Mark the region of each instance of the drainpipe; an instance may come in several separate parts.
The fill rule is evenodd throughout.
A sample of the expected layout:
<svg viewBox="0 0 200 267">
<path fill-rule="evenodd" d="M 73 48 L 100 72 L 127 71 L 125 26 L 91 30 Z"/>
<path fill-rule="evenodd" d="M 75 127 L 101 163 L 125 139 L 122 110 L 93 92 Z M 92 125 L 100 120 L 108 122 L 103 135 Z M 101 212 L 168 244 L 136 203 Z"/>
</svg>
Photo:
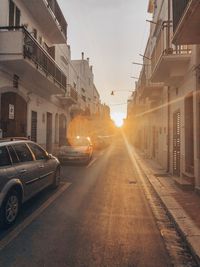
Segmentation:
<svg viewBox="0 0 200 267">
<path fill-rule="evenodd" d="M 168 85 L 167 90 L 167 172 L 170 172 L 170 88 Z"/>
<path fill-rule="evenodd" d="M 167 172 L 170 172 L 170 86 L 168 86 L 167 89 L 167 127 L 168 131 L 167 140 Z M 168 14 L 167 37 L 167 52 L 170 47 L 170 28 L 171 10 L 171 0 L 168 0 Z"/>
<path fill-rule="evenodd" d="M 171 13 L 171 0 L 168 0 L 168 14 L 167 29 L 167 42 L 166 46 L 167 52 L 169 50 L 170 46 L 170 27 Z"/>
</svg>

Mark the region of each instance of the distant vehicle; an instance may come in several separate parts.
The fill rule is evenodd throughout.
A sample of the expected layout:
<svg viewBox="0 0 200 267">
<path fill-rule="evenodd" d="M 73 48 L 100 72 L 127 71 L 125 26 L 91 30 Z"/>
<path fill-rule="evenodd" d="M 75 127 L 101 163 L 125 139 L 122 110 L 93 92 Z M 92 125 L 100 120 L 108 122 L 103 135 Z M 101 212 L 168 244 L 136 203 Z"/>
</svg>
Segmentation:
<svg viewBox="0 0 200 267">
<path fill-rule="evenodd" d="M 48 186 L 51 185 L 55 188 L 59 185 L 60 179 L 60 164 L 57 158 L 50 154 L 37 144 L 31 141 L 25 139 L 19 140 L 21 138 L 12 138 L 0 140 L 0 227 L 8 227 L 14 223 L 19 213 L 22 202 L 23 203 Z"/>
<path fill-rule="evenodd" d="M 113 141 L 113 136 L 111 135 L 100 135 L 96 136 L 93 136 L 92 141 L 94 149 L 95 150 L 99 150 L 107 148 Z"/>
<path fill-rule="evenodd" d="M 94 150 L 100 150 L 105 148 L 109 145 L 108 142 L 104 137 L 100 136 L 96 136 L 92 138 L 92 139 Z"/>
<path fill-rule="evenodd" d="M 90 161 L 92 157 L 93 151 L 93 146 L 89 137 L 82 137 L 76 136 L 78 137 L 70 138 L 68 139 L 66 145 L 60 147 L 58 154 L 59 161 L 62 163 L 79 163 L 88 164 Z"/>
</svg>

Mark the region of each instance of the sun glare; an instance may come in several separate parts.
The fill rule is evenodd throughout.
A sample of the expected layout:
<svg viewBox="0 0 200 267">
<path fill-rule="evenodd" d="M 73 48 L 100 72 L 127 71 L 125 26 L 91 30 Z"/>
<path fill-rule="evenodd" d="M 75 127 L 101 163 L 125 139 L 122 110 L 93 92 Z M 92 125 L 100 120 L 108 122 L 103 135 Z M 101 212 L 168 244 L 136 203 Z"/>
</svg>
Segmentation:
<svg viewBox="0 0 200 267">
<path fill-rule="evenodd" d="M 119 128 L 123 126 L 125 115 L 122 113 L 112 113 L 111 116 L 116 126 Z"/>
</svg>

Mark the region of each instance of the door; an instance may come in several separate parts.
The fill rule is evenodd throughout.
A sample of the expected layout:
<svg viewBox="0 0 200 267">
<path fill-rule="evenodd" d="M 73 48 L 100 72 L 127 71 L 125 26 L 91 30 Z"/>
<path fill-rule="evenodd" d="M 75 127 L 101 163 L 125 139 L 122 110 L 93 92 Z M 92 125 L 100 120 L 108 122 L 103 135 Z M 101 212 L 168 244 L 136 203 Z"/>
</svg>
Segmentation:
<svg viewBox="0 0 200 267">
<path fill-rule="evenodd" d="M 194 122 L 193 99 L 193 95 L 189 95 L 191 96 L 186 97 L 185 102 L 185 154 L 186 168 L 186 172 L 188 172 L 192 174 L 194 174 Z"/>
<path fill-rule="evenodd" d="M 67 136 L 66 130 L 67 132 L 66 125 L 66 118 L 64 114 L 60 114 L 62 115 L 59 115 L 59 145 L 61 146 L 66 144 L 66 134 Z"/>
<path fill-rule="evenodd" d="M 178 111 L 173 114 L 173 174 L 179 176 L 180 176 L 180 111 Z"/>
<path fill-rule="evenodd" d="M 31 117 L 31 140 L 35 142 L 37 142 L 37 112 L 33 111 L 32 110 Z"/>
<path fill-rule="evenodd" d="M 40 178 L 39 185 L 41 190 L 51 184 L 52 184 L 54 177 L 55 170 L 56 166 L 55 160 L 53 159 L 49 159 L 47 152 L 42 149 L 41 147 L 36 144 L 32 143 L 28 143 L 28 145 L 33 153 L 38 164 L 38 170 Z"/>
<path fill-rule="evenodd" d="M 12 136 L 21 137 L 26 137 L 27 127 L 27 104 L 26 102 L 22 97 L 15 93 L 11 92 L 7 92 L 2 94 L 1 99 L 1 127 L 3 131 L 3 137 L 14 137 Z"/>
<path fill-rule="evenodd" d="M 25 143 L 21 143 L 19 144 L 15 144 L 9 147 L 10 150 L 14 149 L 14 151 L 16 154 L 19 162 L 14 165 L 18 174 L 18 176 L 23 185 L 24 189 L 24 193 L 25 199 L 27 199 L 31 197 L 38 192 L 39 188 L 39 180 L 38 163 L 35 161 L 31 152 Z"/>
<path fill-rule="evenodd" d="M 46 132 L 46 149 L 50 154 L 52 151 L 52 114 L 48 112 L 47 113 L 47 117 Z"/>
<path fill-rule="evenodd" d="M 12 163 L 11 160 L 8 150 L 6 146 L 1 146 L 0 149 L 0 168 L 1 186 L 1 190 L 7 181 L 7 179 L 11 180 L 12 179 L 16 179 L 17 177 L 15 168 L 14 168 Z"/>
</svg>

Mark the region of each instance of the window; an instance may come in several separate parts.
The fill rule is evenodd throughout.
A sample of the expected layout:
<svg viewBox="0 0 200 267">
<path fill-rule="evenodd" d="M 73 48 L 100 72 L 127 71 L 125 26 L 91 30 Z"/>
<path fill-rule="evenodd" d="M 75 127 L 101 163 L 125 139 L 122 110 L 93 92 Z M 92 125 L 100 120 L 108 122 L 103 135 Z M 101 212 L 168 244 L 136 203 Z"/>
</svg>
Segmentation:
<svg viewBox="0 0 200 267">
<path fill-rule="evenodd" d="M 86 97 L 83 95 L 81 95 L 82 100 L 85 102 L 86 102 Z"/>
<path fill-rule="evenodd" d="M 14 3 L 12 0 L 10 0 L 9 3 L 9 26 L 20 26 L 20 21 L 21 13 L 19 9 Z"/>
<path fill-rule="evenodd" d="M 15 26 L 20 26 L 20 18 L 21 14 L 20 10 L 16 7 L 16 11 L 14 12 L 16 12 L 15 17 Z"/>
<path fill-rule="evenodd" d="M 0 147 L 0 167 L 5 166 L 11 165 L 11 161 L 6 147 L 4 146 L 5 147 Z"/>
<path fill-rule="evenodd" d="M 14 12 L 15 6 L 12 0 L 10 0 L 9 5 L 9 26 L 14 26 Z"/>
<path fill-rule="evenodd" d="M 37 145 L 33 143 L 29 143 L 28 145 L 32 151 L 35 156 L 36 160 L 42 160 L 47 159 L 47 154 L 42 148 Z"/>
<path fill-rule="evenodd" d="M 15 150 L 20 161 L 21 162 L 25 162 L 32 161 L 33 159 L 32 155 L 26 144 L 15 144 L 17 145 L 13 145 L 13 147 Z"/>
<path fill-rule="evenodd" d="M 18 160 L 15 150 L 11 147 L 13 146 L 8 146 L 8 150 L 9 152 L 13 163 L 17 163 L 20 161 Z"/>
</svg>

